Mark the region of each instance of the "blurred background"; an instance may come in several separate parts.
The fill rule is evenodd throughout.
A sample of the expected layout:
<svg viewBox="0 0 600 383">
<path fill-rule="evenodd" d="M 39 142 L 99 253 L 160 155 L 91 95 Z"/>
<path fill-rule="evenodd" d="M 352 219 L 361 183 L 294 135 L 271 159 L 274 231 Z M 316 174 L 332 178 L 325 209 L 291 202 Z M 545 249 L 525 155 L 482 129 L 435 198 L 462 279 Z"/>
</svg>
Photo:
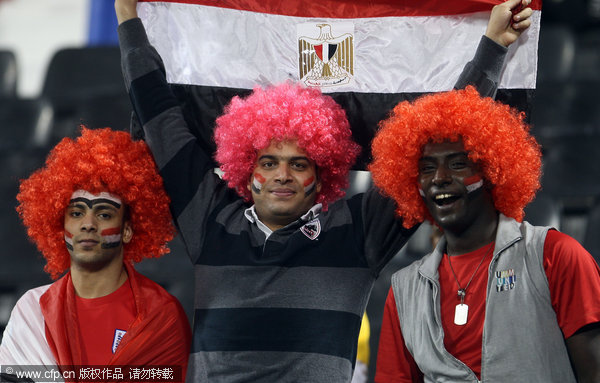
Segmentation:
<svg viewBox="0 0 600 383">
<path fill-rule="evenodd" d="M 18 182 L 42 165 L 49 149 L 65 136 L 76 137 L 80 123 L 93 128 L 108 127 L 128 131 L 131 109 L 120 71 L 120 56 L 116 43 L 116 23 L 112 0 L 0 0 L 0 243 L 4 244 L 0 252 L 0 335 L 16 301 L 27 289 L 51 282 L 43 270 L 44 261 L 29 241 L 15 211 Z M 535 224 L 553 226 L 578 239 L 598 261 L 600 257 L 600 100 L 600 0 L 544 0 L 542 8 L 537 85 L 530 121 L 533 133 L 543 146 L 544 172 L 541 191 L 526 211 L 526 219 Z M 373 371 L 383 306 L 393 272 L 426 254 L 431 248 L 432 227 L 423 225 L 409 243 L 385 269 L 373 290 L 367 311 L 371 325 L 371 371 Z M 192 269 L 178 238 L 171 243 L 172 253 L 160 259 L 140 263 L 137 268 L 179 298 L 191 318 L 193 299 Z M 367 172 L 352 172 L 349 195 L 366 189 L 371 183 Z"/>
</svg>

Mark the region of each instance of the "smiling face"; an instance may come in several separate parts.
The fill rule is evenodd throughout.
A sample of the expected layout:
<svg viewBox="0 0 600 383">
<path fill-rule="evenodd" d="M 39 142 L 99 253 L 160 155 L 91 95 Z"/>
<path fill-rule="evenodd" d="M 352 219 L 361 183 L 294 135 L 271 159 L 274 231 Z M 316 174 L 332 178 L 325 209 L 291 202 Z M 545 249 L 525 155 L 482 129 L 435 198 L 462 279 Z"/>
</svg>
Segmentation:
<svg viewBox="0 0 600 383">
<path fill-rule="evenodd" d="M 129 242 L 133 234 L 130 223 L 125 220 L 125 209 L 120 198 L 108 193 L 102 193 L 95 195 L 83 190 L 79 190 L 73 193 L 65 213 L 64 224 L 66 246 L 71 256 L 71 266 L 77 267 L 93 271 L 101 269 L 110 264 L 122 262 L 123 244 Z"/>
<path fill-rule="evenodd" d="M 266 148 L 258 152 L 256 165 L 247 187 L 251 191 L 257 215 L 264 224 L 273 230 L 286 226 L 306 213 L 314 204 L 321 187 L 314 162 L 309 159 L 304 151 L 298 147 L 296 142 L 273 142 Z"/>
<path fill-rule="evenodd" d="M 483 211 L 495 210 L 491 195 L 487 188 L 484 184 L 479 166 L 470 160 L 461 141 L 453 142 L 445 141 L 440 143 L 429 143 L 424 146 L 419 163 L 418 183 L 427 208 L 436 223 L 445 231 L 460 233 L 475 224 Z"/>
</svg>

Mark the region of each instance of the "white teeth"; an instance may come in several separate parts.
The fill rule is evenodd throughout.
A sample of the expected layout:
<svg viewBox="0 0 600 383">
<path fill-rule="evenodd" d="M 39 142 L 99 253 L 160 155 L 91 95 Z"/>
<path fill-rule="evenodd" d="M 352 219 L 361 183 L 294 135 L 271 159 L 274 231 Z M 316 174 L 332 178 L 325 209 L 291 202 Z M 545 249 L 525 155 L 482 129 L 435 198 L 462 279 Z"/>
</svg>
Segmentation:
<svg viewBox="0 0 600 383">
<path fill-rule="evenodd" d="M 437 200 L 439 200 L 447 198 L 451 198 L 453 196 L 450 194 L 439 194 L 441 195 L 436 195 L 435 198 Z"/>
</svg>

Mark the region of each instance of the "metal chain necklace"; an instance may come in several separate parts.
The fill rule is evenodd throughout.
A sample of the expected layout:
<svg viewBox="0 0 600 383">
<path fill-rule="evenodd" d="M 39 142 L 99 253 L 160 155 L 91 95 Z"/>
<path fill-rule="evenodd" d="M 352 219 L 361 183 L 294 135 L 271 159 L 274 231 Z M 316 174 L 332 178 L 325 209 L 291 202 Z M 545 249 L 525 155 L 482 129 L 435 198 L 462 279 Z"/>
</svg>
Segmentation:
<svg viewBox="0 0 600 383">
<path fill-rule="evenodd" d="M 491 242 L 488 249 L 485 253 L 474 272 L 471 276 L 466 286 L 462 288 L 456 274 L 453 269 L 450 259 L 451 257 L 447 254 L 448 258 L 448 262 L 452 273 L 455 280 L 458 286 L 458 290 L 457 292 L 460 303 L 456 305 L 455 310 L 454 323 L 457 325 L 464 325 L 467 323 L 468 313 L 468 306 L 464 303 L 467 290 L 470 284 L 484 260 L 491 252 L 493 249 L 494 242 Z"/>
</svg>

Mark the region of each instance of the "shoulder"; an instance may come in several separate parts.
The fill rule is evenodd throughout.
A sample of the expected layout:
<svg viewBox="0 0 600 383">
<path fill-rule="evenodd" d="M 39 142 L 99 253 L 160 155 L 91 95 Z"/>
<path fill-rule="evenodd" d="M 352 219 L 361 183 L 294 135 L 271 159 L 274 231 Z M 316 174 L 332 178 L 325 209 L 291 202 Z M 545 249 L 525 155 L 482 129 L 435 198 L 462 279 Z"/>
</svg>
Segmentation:
<svg viewBox="0 0 600 383">
<path fill-rule="evenodd" d="M 546 236 L 544 244 L 544 254 L 545 262 L 553 264 L 556 263 L 560 263 L 566 265 L 584 263 L 594 264 L 595 262 L 590 253 L 576 240 L 572 237 L 556 230 L 549 230 Z"/>
<path fill-rule="evenodd" d="M 34 303 L 38 304 L 41 297 L 44 293 L 46 293 L 52 284 L 48 284 L 46 285 L 40 286 L 29 290 L 23 294 L 23 296 L 18 300 L 17 304 Z"/>
<path fill-rule="evenodd" d="M 409 265 L 399 270 L 392 275 L 392 286 L 408 286 L 413 285 L 421 280 L 419 271 L 422 266 L 428 259 L 432 257 L 431 253 L 415 261 Z M 410 294 L 411 292 L 406 288 L 399 290 L 403 293 Z"/>
</svg>

